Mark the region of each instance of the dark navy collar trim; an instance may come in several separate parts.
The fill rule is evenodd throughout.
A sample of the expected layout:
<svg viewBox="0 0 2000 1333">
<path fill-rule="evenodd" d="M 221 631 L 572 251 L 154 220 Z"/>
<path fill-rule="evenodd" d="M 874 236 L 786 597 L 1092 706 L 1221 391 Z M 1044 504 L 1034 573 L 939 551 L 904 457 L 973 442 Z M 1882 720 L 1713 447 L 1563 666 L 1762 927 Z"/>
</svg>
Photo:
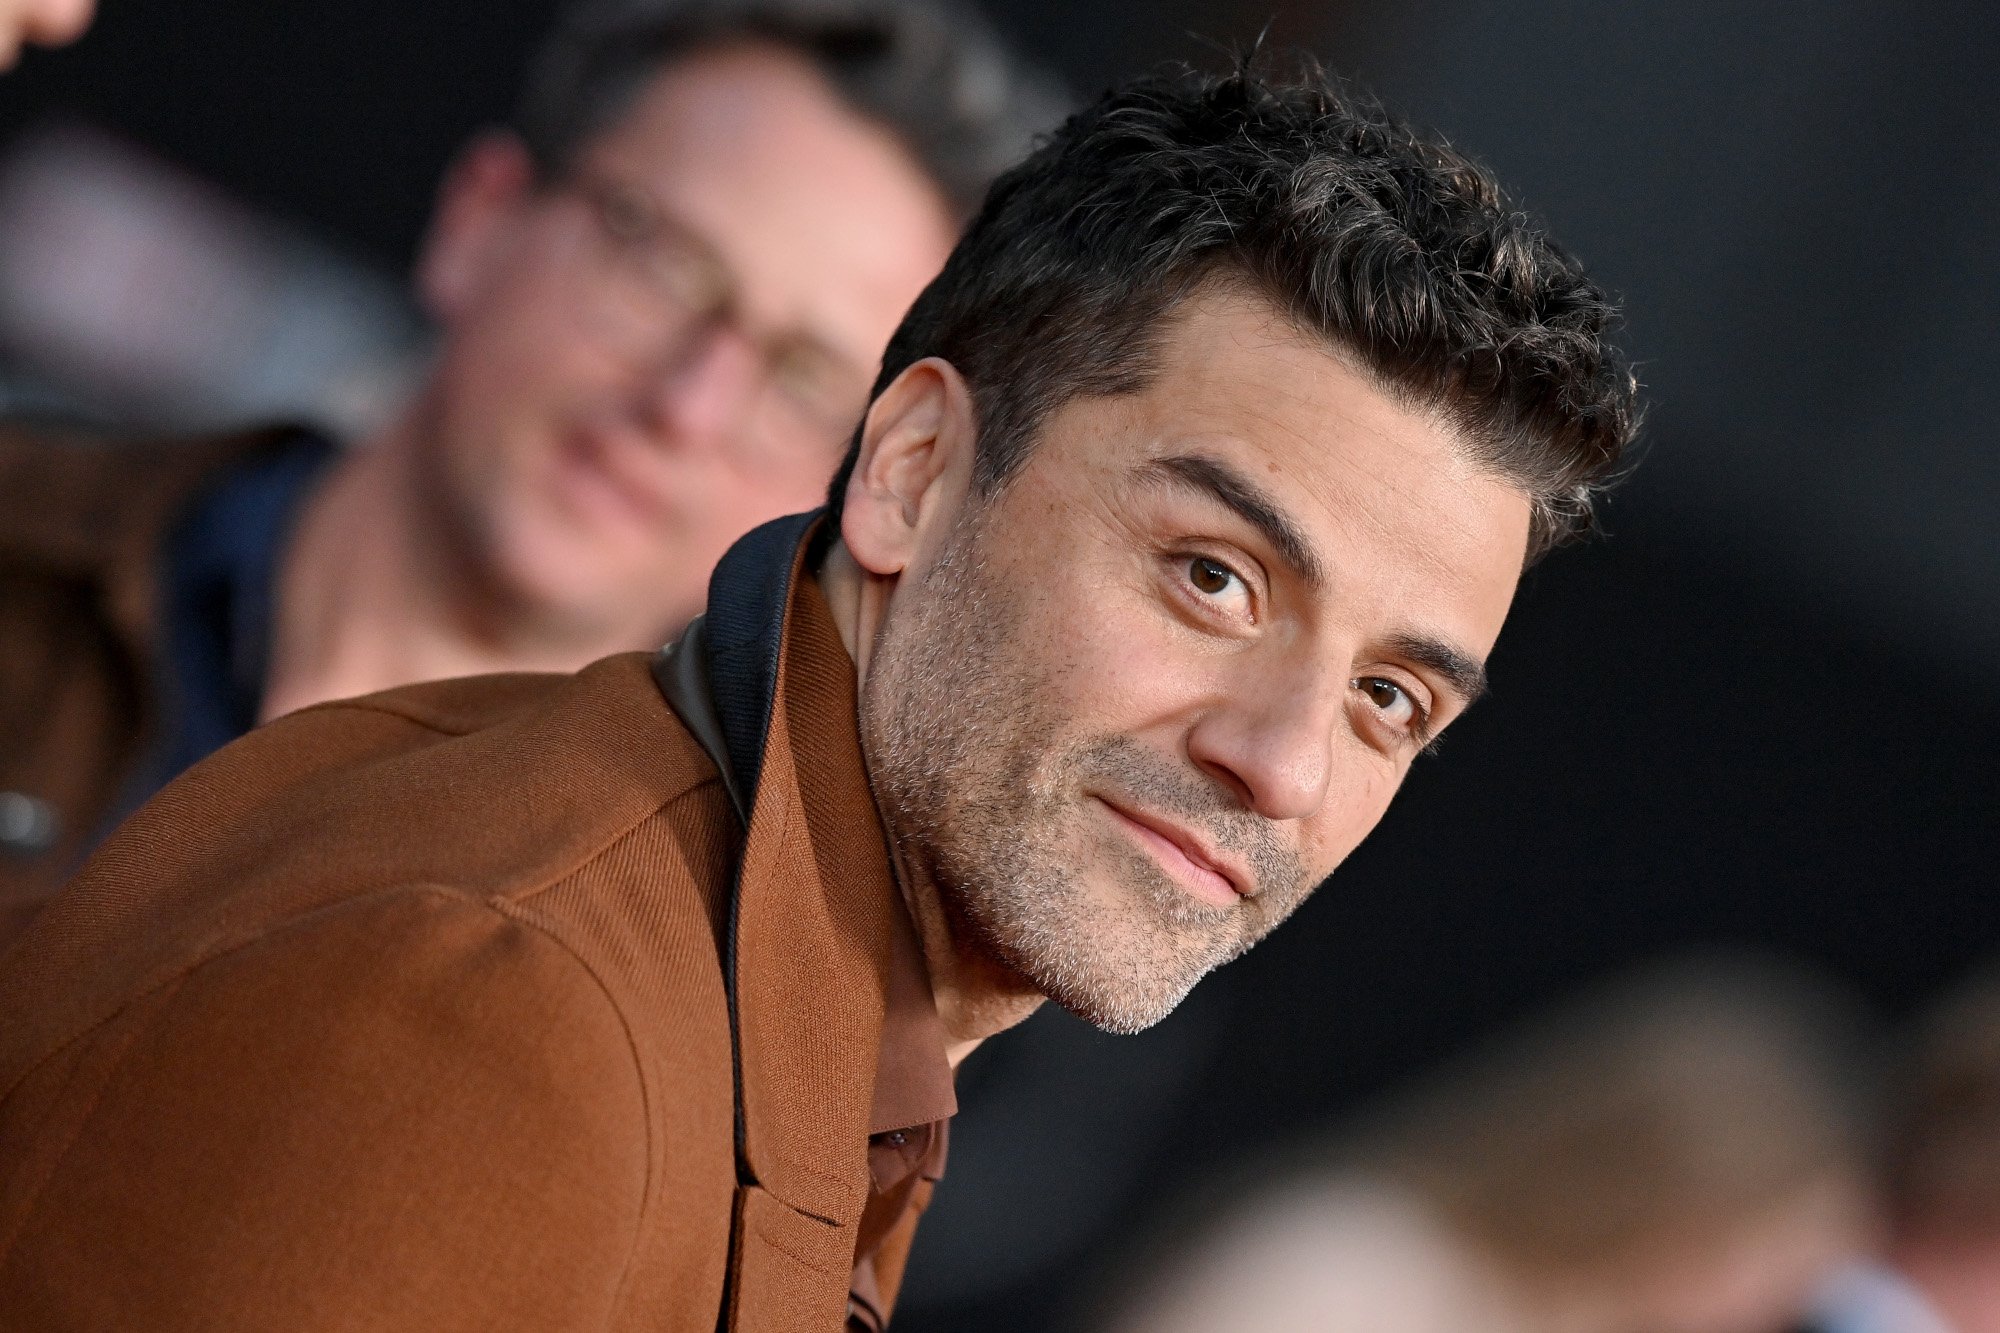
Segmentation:
<svg viewBox="0 0 2000 1333">
<path fill-rule="evenodd" d="M 795 557 L 809 527 L 823 515 L 819 510 L 774 520 L 750 532 L 729 549 L 711 577 L 705 624 L 708 680 L 738 791 L 754 804 L 770 729 Z"/>
<path fill-rule="evenodd" d="M 752 531 L 731 547 L 712 574 L 702 633 L 708 692 L 726 751 L 717 764 L 733 778 L 733 796 L 747 835 L 757 799 L 764 753 L 772 723 L 785 626 L 791 604 L 791 578 L 807 533 L 821 515 L 816 511 L 775 520 Z M 740 855 L 732 875 L 721 956 L 731 1033 L 734 1094 L 734 1144 L 739 1185 L 756 1184 L 747 1155 L 738 979 L 738 957 L 743 864 Z M 724 1282 L 724 1323 L 729 1325 L 738 1295 L 733 1280 Z M 823 532 L 805 557 L 809 569 L 826 539 Z M 732 1221 L 732 1252 L 743 1217 L 739 1208 Z"/>
</svg>

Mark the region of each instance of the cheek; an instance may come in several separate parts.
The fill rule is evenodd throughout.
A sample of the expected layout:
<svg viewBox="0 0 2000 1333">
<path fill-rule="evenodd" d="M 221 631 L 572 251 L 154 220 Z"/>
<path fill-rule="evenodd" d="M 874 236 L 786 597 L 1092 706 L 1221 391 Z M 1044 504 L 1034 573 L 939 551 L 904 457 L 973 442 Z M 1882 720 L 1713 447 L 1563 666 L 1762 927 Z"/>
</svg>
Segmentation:
<svg viewBox="0 0 2000 1333">
<path fill-rule="evenodd" d="M 1323 810 L 1305 824 L 1300 854 L 1315 882 L 1331 874 L 1379 823 L 1400 786 L 1401 773 L 1388 771 L 1375 754 L 1348 754 L 1336 747 L 1333 772 Z"/>
<path fill-rule="evenodd" d="M 454 321 L 448 335 L 447 364 L 462 387 L 456 409 L 503 422 L 600 388 L 612 370 L 576 307 L 575 295 L 554 271 L 520 271 L 484 290 Z"/>
<path fill-rule="evenodd" d="M 1080 728 L 1095 733 L 1138 734 L 1172 721 L 1210 692 L 1217 662 L 1205 661 L 1184 628 L 1163 612 L 1154 591 L 1128 572 L 1080 566 L 1067 577 L 1052 581 L 1042 575 L 1042 591 L 1026 599 L 1025 620 L 1029 641 L 1043 656 L 1049 678 L 1068 700 Z"/>
</svg>

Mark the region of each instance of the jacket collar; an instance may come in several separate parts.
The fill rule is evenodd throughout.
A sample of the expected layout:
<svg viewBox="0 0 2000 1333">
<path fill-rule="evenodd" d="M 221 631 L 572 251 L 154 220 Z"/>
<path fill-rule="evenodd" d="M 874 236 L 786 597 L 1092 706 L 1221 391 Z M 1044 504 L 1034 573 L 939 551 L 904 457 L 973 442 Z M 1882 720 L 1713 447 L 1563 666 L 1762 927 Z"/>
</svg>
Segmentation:
<svg viewBox="0 0 2000 1333">
<path fill-rule="evenodd" d="M 818 538 L 823 510 L 778 519 L 754 530 L 729 549 L 711 577 L 704 627 L 707 677 L 737 791 L 747 796 L 757 792 L 778 694 L 782 650 L 795 585 L 826 545 Z M 751 812 L 738 809 L 747 824 Z"/>
<path fill-rule="evenodd" d="M 866 1144 L 869 1133 L 947 1117 L 955 1110 L 942 1026 L 863 767 L 856 725 L 856 671 L 810 571 L 829 542 L 821 514 L 785 518 L 753 531 L 728 552 L 711 580 L 707 614 L 655 662 L 655 676 L 674 708 L 716 762 L 747 831 L 731 899 L 724 960 L 736 1046 L 738 1169 L 751 1181 L 803 1211 L 846 1225 L 857 1221 L 868 1194 Z M 874 1079 L 855 1078 L 856 1065 L 874 1070 Z"/>
</svg>

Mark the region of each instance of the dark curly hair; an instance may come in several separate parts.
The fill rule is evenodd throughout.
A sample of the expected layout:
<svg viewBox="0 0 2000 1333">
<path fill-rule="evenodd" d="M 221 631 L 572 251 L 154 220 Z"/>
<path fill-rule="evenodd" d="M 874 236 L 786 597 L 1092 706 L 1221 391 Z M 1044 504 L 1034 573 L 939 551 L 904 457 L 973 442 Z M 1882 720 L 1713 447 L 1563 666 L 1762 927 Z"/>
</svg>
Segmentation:
<svg viewBox="0 0 2000 1333">
<path fill-rule="evenodd" d="M 1029 157 L 1000 178 L 942 271 L 912 306 L 888 347 L 875 393 L 918 359 L 939 355 L 965 375 L 978 411 L 976 482 L 988 494 L 1020 468 L 1045 417 L 1074 396 L 1131 393 L 1148 384 L 1167 317 L 1199 286 L 1217 280 L 1248 284 L 1304 330 L 1360 357 L 1391 393 L 1451 420 L 1476 458 L 1534 499 L 1530 559 L 1591 526 L 1594 496 L 1613 476 L 1638 423 L 1636 378 L 1606 336 L 1618 311 L 1573 259 L 1508 202 L 1490 173 L 1439 139 L 1424 136 L 1314 65 L 1273 80 L 1246 63 L 1229 76 L 1165 73 L 1122 87 L 1071 118 Z M 859 448 L 859 434 L 829 493 L 835 521 Z"/>
</svg>

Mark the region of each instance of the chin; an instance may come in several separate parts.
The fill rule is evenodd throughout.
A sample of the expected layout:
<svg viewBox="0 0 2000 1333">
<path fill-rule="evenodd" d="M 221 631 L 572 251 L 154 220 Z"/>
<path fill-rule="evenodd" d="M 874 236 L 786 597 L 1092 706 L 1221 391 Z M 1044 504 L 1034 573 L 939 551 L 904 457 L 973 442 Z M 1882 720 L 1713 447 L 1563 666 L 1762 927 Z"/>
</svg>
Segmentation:
<svg viewBox="0 0 2000 1333">
<path fill-rule="evenodd" d="M 1061 993 L 1045 991 L 1049 999 L 1076 1017 L 1102 1031 L 1121 1036 L 1137 1035 L 1153 1027 L 1170 1015 L 1193 989 L 1197 981 L 1191 981 L 1170 996 L 1155 996 L 1142 1003 L 1134 1003 L 1132 997 L 1112 994 L 1086 986 L 1065 987 Z"/>
<path fill-rule="evenodd" d="M 649 576 L 664 563 L 653 557 L 642 562 L 627 543 L 612 541 L 543 506 L 519 505 L 490 528 L 485 561 L 487 577 L 501 600 L 531 619 L 585 626 L 630 621 L 635 602 L 658 601 L 659 580 Z"/>
<path fill-rule="evenodd" d="M 1059 925 L 1054 932 L 1037 931 L 1012 941 L 1003 961 L 1051 1001 L 1098 1029 L 1121 1035 L 1133 1035 L 1154 1026 L 1174 1011 L 1199 981 L 1229 956 L 1208 939 L 1189 941 L 1169 932 L 1147 932 L 1145 938 L 1092 938 L 1085 929 L 1064 929 Z"/>
</svg>

